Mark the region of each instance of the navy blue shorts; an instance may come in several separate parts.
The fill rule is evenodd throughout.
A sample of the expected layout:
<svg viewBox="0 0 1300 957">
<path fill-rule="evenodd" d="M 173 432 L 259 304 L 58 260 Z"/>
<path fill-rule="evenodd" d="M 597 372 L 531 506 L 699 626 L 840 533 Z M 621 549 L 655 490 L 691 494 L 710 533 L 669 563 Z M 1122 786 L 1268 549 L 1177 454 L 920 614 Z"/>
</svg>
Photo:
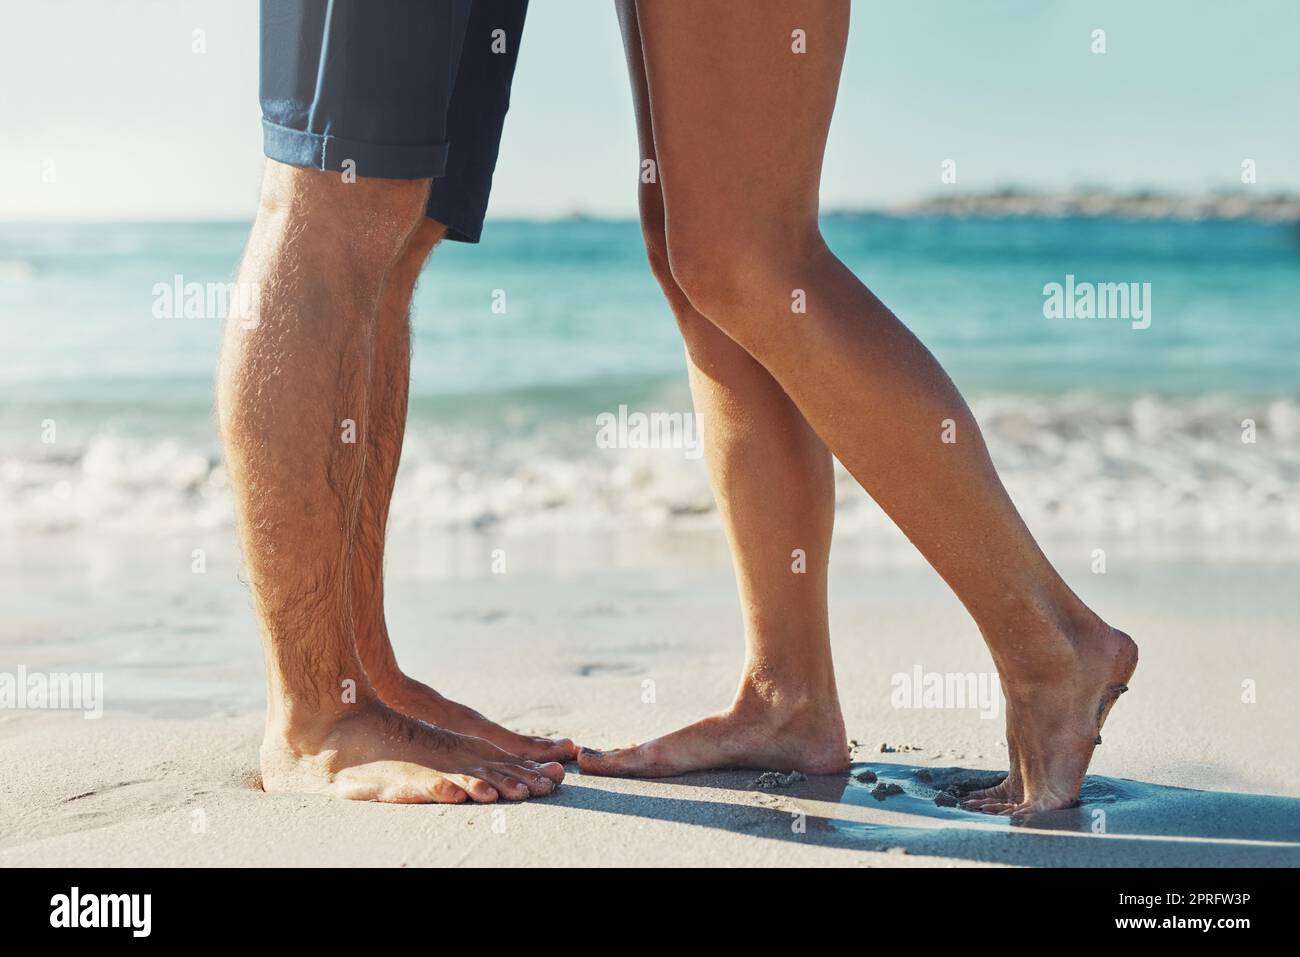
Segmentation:
<svg viewBox="0 0 1300 957">
<path fill-rule="evenodd" d="M 427 215 L 447 226 L 449 238 L 472 243 L 480 239 L 527 6 L 520 0 L 261 0 L 260 93 L 266 156 L 286 164 L 380 178 L 433 180 Z"/>
</svg>

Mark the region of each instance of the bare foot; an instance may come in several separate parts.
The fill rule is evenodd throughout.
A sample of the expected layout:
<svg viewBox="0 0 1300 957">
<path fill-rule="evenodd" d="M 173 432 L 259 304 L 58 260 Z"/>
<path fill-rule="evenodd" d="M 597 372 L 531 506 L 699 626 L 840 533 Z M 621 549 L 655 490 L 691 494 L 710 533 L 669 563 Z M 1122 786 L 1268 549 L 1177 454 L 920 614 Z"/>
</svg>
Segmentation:
<svg viewBox="0 0 1300 957">
<path fill-rule="evenodd" d="M 1006 733 L 1009 756 L 1009 772 L 1001 782 L 991 787 L 970 792 L 961 802 L 960 806 L 970 810 L 983 810 L 985 805 L 1018 806 L 1023 800 L 1023 783 L 1021 775 L 1016 734 L 1016 714 L 1008 699 L 1006 706 Z"/>
<path fill-rule="evenodd" d="M 309 792 L 347 799 L 396 803 L 461 803 L 469 799 L 487 804 L 501 797 L 516 800 L 548 794 L 564 779 L 563 767 L 555 763 L 541 764 L 515 757 L 487 741 L 435 727 L 398 712 L 374 699 L 353 705 L 340 717 L 324 720 L 311 729 L 268 727 L 261 749 L 262 784 L 267 792 Z"/>
<path fill-rule="evenodd" d="M 376 680 L 376 690 L 383 701 L 396 710 L 441 728 L 485 739 L 511 754 L 539 762 L 555 761 L 562 762 L 574 759 L 578 750 L 571 740 L 521 735 L 493 722 L 473 709 L 446 698 L 430 687 L 403 675 L 386 681 Z"/>
<path fill-rule="evenodd" d="M 577 759 L 583 773 L 606 776 L 645 777 L 667 777 L 691 771 L 720 768 L 740 768 L 796 770 L 809 774 L 841 773 L 849 767 L 849 750 L 838 703 L 833 700 L 825 704 L 786 710 L 761 701 L 738 702 L 728 710 L 641 745 L 604 752 L 582 748 Z"/>
<path fill-rule="evenodd" d="M 1075 806 L 1093 751 L 1101 741 L 1101 729 L 1113 705 L 1126 688 L 1138 662 L 1138 648 L 1129 636 L 1099 622 L 1093 634 L 1073 641 L 1073 663 L 1054 679 L 1029 682 L 1004 681 L 1008 704 L 1009 742 L 1013 763 L 1008 779 L 981 799 L 975 796 L 964 805 L 987 813 L 1017 816 Z"/>
</svg>

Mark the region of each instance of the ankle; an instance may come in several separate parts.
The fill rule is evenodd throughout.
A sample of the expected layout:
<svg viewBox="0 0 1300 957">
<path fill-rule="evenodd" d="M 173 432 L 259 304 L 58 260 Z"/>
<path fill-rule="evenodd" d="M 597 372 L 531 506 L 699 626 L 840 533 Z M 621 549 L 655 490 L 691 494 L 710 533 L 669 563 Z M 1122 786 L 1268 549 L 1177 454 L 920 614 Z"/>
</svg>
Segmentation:
<svg viewBox="0 0 1300 957">
<path fill-rule="evenodd" d="M 837 692 L 833 675 L 804 675 L 787 672 L 776 672 L 770 667 L 750 667 L 745 670 L 732 709 L 766 723 L 781 726 L 793 721 L 801 722 L 827 720 L 841 721 Z"/>
<path fill-rule="evenodd" d="M 310 746 L 322 742 L 341 722 L 384 706 L 371 684 L 363 679 L 355 687 L 303 690 L 272 687 L 268 703 L 265 731 L 266 738 Z"/>
<path fill-rule="evenodd" d="M 381 695 L 402 690 L 411 681 L 401 670 L 396 661 L 391 655 L 381 656 L 368 656 L 362 653 L 361 660 L 368 682 L 375 692 Z"/>
<path fill-rule="evenodd" d="M 363 649 L 362 662 L 369 684 L 377 696 L 387 703 L 395 705 L 406 699 L 425 697 L 434 691 L 425 684 L 407 675 L 401 668 L 391 650 L 384 654 L 366 655 Z"/>
<path fill-rule="evenodd" d="M 1047 594 L 1032 588 L 1007 593 L 973 610 L 980 630 L 995 658 L 1009 653 L 1016 658 L 1066 659 L 1072 654 L 1075 635 L 1085 622 L 1096 617 L 1077 598 Z"/>
<path fill-rule="evenodd" d="M 386 626 L 382 620 L 369 629 L 358 626 L 356 636 L 358 657 L 368 680 L 376 691 L 395 691 L 401 689 L 411 681 L 402 671 L 394 654 Z"/>
<path fill-rule="evenodd" d="M 1027 692 L 1048 690 L 1074 680 L 1081 671 L 1091 669 L 1099 659 L 1129 654 L 1130 639 L 1113 628 L 1075 597 L 1071 602 L 1000 623 L 993 629 L 981 628 L 1005 688 L 1016 688 Z"/>
</svg>

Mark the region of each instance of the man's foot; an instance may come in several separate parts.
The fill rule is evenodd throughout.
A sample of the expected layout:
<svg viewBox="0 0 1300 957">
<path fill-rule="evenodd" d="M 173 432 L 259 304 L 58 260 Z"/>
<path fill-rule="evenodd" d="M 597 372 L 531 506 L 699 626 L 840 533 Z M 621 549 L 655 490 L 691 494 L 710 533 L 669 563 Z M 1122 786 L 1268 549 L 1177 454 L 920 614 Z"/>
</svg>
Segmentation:
<svg viewBox="0 0 1300 957">
<path fill-rule="evenodd" d="M 578 755 L 579 767 L 585 774 L 632 777 L 667 777 L 698 770 L 725 768 L 797 770 L 807 774 L 840 773 L 849 767 L 849 749 L 838 704 L 832 699 L 829 704 L 785 709 L 761 700 L 739 701 L 728 710 L 641 745 L 603 752 L 583 748 Z"/>
<path fill-rule="evenodd" d="M 1017 816 L 1075 806 L 1094 748 L 1101 743 L 1101 728 L 1116 700 L 1125 690 L 1138 662 L 1138 648 L 1129 636 L 1100 622 L 1091 635 L 1073 642 L 1073 662 L 1054 679 L 1029 682 L 1005 681 L 1012 769 L 1004 783 L 972 797 L 962 805 L 987 813 Z"/>
<path fill-rule="evenodd" d="M 500 797 L 515 800 L 548 794 L 563 780 L 564 770 L 558 763 L 541 764 L 513 756 L 485 740 L 435 727 L 396 711 L 376 699 L 354 705 L 341 716 L 305 730 L 268 727 L 261 750 L 262 785 L 267 792 L 308 792 L 347 799 L 398 803 L 431 803 L 494 802 Z"/>
<path fill-rule="evenodd" d="M 468 707 L 446 698 L 430 687 L 400 674 L 396 679 L 385 682 L 376 681 L 376 690 L 382 700 L 395 710 L 440 728 L 484 739 L 513 755 L 540 762 L 563 762 L 575 759 L 577 748 L 571 740 L 522 735 L 509 730 Z"/>
</svg>

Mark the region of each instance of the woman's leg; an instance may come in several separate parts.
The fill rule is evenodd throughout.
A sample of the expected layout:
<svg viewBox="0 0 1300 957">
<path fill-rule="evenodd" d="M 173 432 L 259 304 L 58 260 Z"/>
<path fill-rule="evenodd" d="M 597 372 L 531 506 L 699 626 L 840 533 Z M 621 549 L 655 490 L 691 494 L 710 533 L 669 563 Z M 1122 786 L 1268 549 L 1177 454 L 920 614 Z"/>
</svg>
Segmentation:
<svg viewBox="0 0 1300 957">
<path fill-rule="evenodd" d="M 640 186 L 641 219 L 650 262 L 684 335 L 693 401 L 703 421 L 706 461 L 733 554 L 744 615 L 747 656 L 739 691 L 730 709 L 641 746 L 603 753 L 583 750 L 578 763 L 586 773 L 653 776 L 727 765 L 796 768 L 812 773 L 842 770 L 848 765 L 848 751 L 832 666 L 826 607 L 826 572 L 834 512 L 833 470 L 829 452 L 773 377 L 743 349 L 693 309 L 669 273 L 662 197 L 657 180 Z M 618 7 L 627 53 L 643 161 L 655 158 L 639 33 L 632 0 L 620 0 Z M 796 563 L 796 549 L 806 557 Z"/>
<path fill-rule="evenodd" d="M 1004 684 L 1023 793 L 1007 795 L 999 810 L 1056 808 L 1075 801 L 1104 716 L 1136 666 L 1136 645 L 1089 610 L 1062 581 L 1028 532 L 992 466 L 977 425 L 957 390 L 930 353 L 825 246 L 817 222 L 820 169 L 847 36 L 849 0 L 810 0 L 793 9 L 781 0 L 696 4 L 641 0 L 638 8 L 667 226 L 670 269 L 693 306 L 747 350 L 775 377 L 830 448 L 920 550 L 971 612 L 985 638 Z M 802 47 L 791 38 L 803 30 Z"/>
</svg>

